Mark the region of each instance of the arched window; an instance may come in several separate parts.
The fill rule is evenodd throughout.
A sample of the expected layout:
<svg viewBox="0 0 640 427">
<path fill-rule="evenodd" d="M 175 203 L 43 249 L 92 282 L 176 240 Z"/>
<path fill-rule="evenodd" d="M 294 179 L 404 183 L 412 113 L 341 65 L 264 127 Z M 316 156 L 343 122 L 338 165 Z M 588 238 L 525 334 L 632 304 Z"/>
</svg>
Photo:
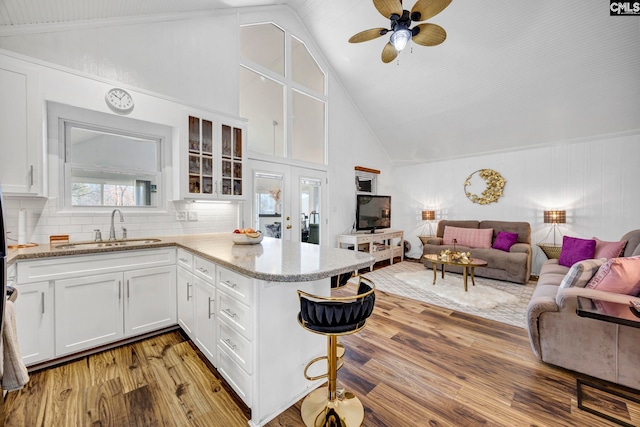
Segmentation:
<svg viewBox="0 0 640 427">
<path fill-rule="evenodd" d="M 326 118 L 327 112 L 326 75 L 303 41 L 273 23 L 261 23 L 241 26 L 240 33 L 240 115 L 248 119 L 248 150 L 258 153 L 318 164 L 326 164 Z"/>
</svg>

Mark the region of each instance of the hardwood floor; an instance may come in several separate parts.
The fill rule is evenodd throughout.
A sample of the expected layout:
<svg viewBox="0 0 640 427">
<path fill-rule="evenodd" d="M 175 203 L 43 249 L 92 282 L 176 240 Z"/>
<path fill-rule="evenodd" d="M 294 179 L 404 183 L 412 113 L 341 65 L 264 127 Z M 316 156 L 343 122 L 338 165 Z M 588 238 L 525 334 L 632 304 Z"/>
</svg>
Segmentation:
<svg viewBox="0 0 640 427">
<path fill-rule="evenodd" d="M 340 339 L 347 349 L 344 368 L 338 374 L 339 383 L 358 394 L 365 407 L 365 426 L 616 426 L 576 407 L 576 374 L 542 364 L 533 355 L 524 329 L 471 316 L 378 291 L 376 309 L 363 331 Z M 213 426 L 245 426 L 248 421 L 190 344 L 176 331 L 32 374 L 30 383 L 23 391 L 9 393 L 6 402 L 7 426 Z M 630 424 L 639 425 L 640 415 L 637 410 L 610 396 L 605 402 L 610 411 L 626 417 Z M 269 427 L 302 426 L 298 403 L 267 424 Z"/>
</svg>

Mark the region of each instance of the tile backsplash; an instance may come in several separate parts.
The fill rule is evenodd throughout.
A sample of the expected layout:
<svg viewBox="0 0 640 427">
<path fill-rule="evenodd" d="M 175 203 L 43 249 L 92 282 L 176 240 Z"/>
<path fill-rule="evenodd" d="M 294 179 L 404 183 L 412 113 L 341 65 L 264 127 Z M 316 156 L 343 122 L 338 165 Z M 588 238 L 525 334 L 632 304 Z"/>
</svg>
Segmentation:
<svg viewBox="0 0 640 427">
<path fill-rule="evenodd" d="M 189 234 L 198 234 L 231 231 L 239 226 L 241 214 L 241 203 L 195 203 L 180 201 L 167 203 L 167 211 L 163 213 L 123 212 L 124 222 L 120 222 L 117 214 L 114 222 L 118 239 L 122 234 L 122 226 L 127 229 L 128 238 L 137 238 Z M 26 243 L 48 244 L 50 235 L 68 234 L 71 241 L 93 240 L 95 235 L 94 229 L 100 229 L 104 240 L 108 240 L 111 217 L 111 209 L 106 213 L 58 213 L 57 200 L 53 198 L 31 198 L 12 196 L 5 196 L 4 202 L 9 244 L 17 244 L 20 210 L 24 209 L 26 214 Z M 177 212 L 185 212 L 185 220 L 176 220 Z"/>
</svg>

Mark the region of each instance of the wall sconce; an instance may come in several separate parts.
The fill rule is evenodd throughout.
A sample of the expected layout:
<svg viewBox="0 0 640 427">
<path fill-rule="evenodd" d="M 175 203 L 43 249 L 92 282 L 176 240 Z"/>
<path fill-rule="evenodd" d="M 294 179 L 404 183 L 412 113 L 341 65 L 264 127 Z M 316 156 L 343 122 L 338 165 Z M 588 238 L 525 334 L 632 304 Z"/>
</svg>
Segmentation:
<svg viewBox="0 0 640 427">
<path fill-rule="evenodd" d="M 566 223 L 566 210 L 544 210 L 544 223 L 549 223 L 553 224 L 553 241 L 554 247 L 556 244 L 556 229 L 562 235 L 558 228 L 558 224 L 562 224 Z"/>
<path fill-rule="evenodd" d="M 422 219 L 423 221 L 427 221 L 422 230 L 422 236 L 432 236 L 434 235 L 431 222 L 435 219 L 435 210 L 423 210 L 421 214 L 422 215 Z"/>
</svg>

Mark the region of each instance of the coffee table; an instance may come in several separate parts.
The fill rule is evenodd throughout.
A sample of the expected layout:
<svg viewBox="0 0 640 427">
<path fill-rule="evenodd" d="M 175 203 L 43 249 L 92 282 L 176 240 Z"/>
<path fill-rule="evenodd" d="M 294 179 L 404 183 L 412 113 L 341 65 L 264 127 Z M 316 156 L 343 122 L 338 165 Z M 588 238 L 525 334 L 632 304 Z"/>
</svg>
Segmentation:
<svg viewBox="0 0 640 427">
<path fill-rule="evenodd" d="M 437 265 L 441 264 L 441 270 L 442 278 L 444 278 L 445 270 L 446 265 L 462 267 L 463 275 L 464 291 L 468 292 L 467 279 L 470 272 L 472 284 L 475 287 L 474 272 L 475 267 L 482 267 L 487 266 L 487 261 L 475 258 L 468 263 L 464 263 L 453 261 L 447 261 L 440 259 L 438 255 L 434 254 L 428 254 L 423 256 L 423 258 L 432 263 L 432 268 L 434 272 L 434 278 L 433 285 L 436 285 L 437 273 Z"/>
</svg>

